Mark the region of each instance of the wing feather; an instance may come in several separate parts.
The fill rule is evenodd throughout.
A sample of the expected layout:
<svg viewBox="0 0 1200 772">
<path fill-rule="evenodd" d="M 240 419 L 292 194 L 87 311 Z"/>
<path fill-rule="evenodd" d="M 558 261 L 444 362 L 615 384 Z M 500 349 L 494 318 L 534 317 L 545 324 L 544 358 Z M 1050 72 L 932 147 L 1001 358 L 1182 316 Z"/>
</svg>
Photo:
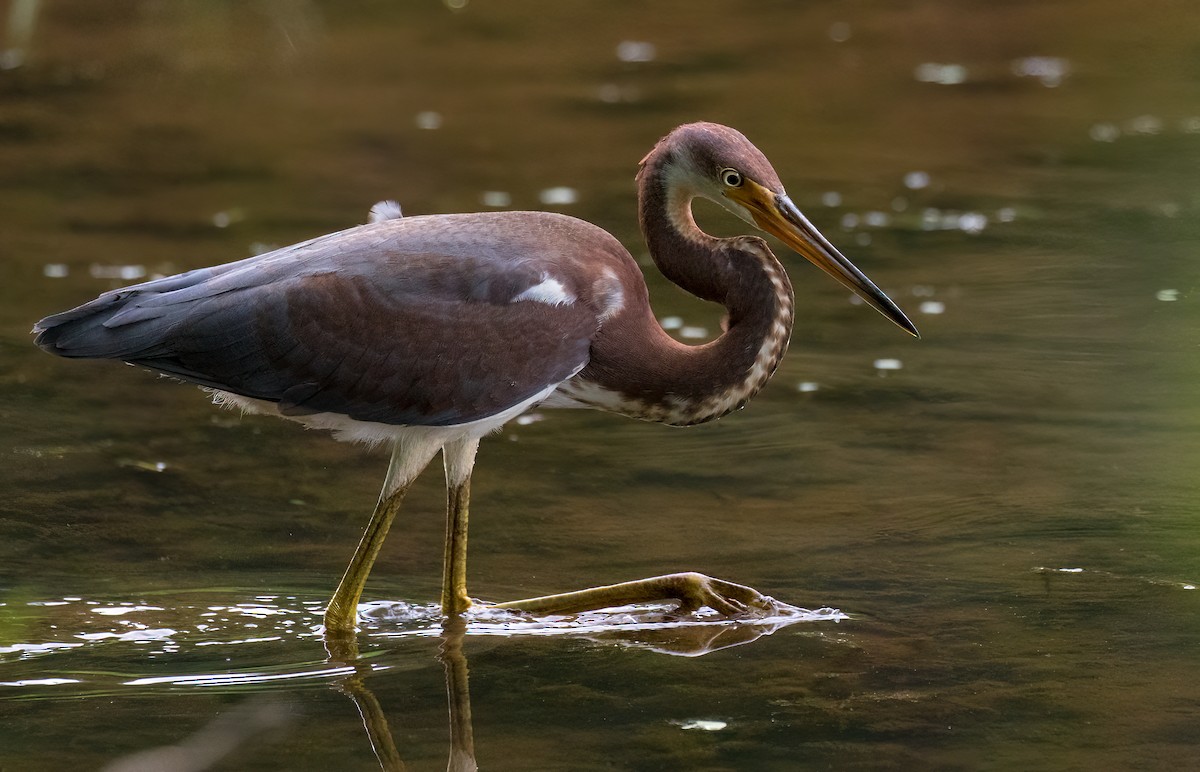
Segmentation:
<svg viewBox="0 0 1200 772">
<path fill-rule="evenodd" d="M 528 214 L 520 224 L 482 215 L 392 220 L 332 234 L 255 258 L 165 278 L 110 292 L 83 306 L 45 319 L 35 327 L 38 345 L 62 356 L 121 359 L 205 386 L 276 403 L 284 414 L 339 413 L 358 420 L 406 425 L 450 425 L 478 420 L 507 409 L 572 376 L 587 363 L 591 340 L 600 325 L 600 312 L 575 259 L 582 238 L 603 232 L 568 218 Z M 579 302 L 555 304 L 514 300 L 550 273 L 566 285 Z M 600 259 L 623 259 L 608 234 Z"/>
</svg>

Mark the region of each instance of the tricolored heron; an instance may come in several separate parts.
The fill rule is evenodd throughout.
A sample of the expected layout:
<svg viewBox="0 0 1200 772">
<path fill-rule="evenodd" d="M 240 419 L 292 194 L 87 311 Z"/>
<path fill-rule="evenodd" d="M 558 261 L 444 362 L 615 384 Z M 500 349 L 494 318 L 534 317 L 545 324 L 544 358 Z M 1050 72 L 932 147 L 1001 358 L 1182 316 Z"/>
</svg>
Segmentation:
<svg viewBox="0 0 1200 772">
<path fill-rule="evenodd" d="M 760 237 L 718 238 L 702 232 L 692 218 L 691 201 L 702 196 L 775 236 L 915 337 L 918 331 L 895 304 L 830 244 L 793 204 L 767 158 L 738 131 L 708 122 L 676 127 L 643 158 L 637 178 L 640 224 L 653 260 L 667 278 L 698 298 L 722 304 L 728 310 L 723 334 L 705 345 L 685 345 L 671 338 L 655 320 L 641 270 L 615 237 L 586 222 L 551 212 L 510 212 L 401 217 L 373 211 L 373 222 L 251 258 L 111 291 L 75 309 L 49 317 L 36 324 L 37 345 L 61 357 L 121 359 L 216 391 L 218 401 L 332 430 L 339 439 L 391 443 L 392 456 L 380 500 L 324 616 L 328 632 L 354 631 L 356 610 L 368 574 L 407 489 L 440 449 L 445 463 L 448 508 L 441 603 L 444 614 L 457 615 L 472 605 L 465 581 L 469 483 L 480 439 L 532 407 L 593 408 L 677 426 L 712 421 L 744 405 L 769 380 L 787 347 L 793 322 L 793 289 L 785 270 Z M 729 615 L 765 599 L 749 588 L 689 572 L 497 605 L 540 613 L 562 613 L 674 598 L 686 612 L 704 605 Z"/>
</svg>

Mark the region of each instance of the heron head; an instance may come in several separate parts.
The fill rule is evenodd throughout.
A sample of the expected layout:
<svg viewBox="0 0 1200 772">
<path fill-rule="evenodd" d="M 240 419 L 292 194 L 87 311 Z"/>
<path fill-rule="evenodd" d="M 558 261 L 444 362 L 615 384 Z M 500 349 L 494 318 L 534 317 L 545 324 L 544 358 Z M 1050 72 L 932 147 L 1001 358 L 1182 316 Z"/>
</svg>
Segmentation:
<svg viewBox="0 0 1200 772">
<path fill-rule="evenodd" d="M 677 128 L 662 141 L 670 155 L 668 178 L 687 194 L 712 200 L 744 221 L 776 237 L 910 334 L 919 337 L 918 331 L 896 304 L 832 245 L 791 201 L 771 163 L 744 135 L 732 128 L 712 123 L 692 123 Z"/>
</svg>

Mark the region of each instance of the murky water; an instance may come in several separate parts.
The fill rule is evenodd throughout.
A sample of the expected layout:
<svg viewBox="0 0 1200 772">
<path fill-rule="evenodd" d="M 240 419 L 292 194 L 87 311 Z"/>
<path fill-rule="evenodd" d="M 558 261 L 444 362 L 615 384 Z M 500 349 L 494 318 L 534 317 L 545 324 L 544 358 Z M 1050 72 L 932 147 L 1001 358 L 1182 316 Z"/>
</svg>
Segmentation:
<svg viewBox="0 0 1200 772">
<path fill-rule="evenodd" d="M 1196 380 L 1200 361 L 1200 88 L 1195 59 L 1196 8 L 1177 2 L 719 4 L 172 2 L 15 2 L 9 3 L 0 86 L 0 477 L 0 764 L 5 769 L 275 769 L 470 768 L 470 754 L 486 769 L 1182 769 L 1200 757 L 1200 690 L 1194 677 L 1200 630 Z M 638 158 L 673 125 L 699 118 L 731 123 L 760 145 L 813 221 L 912 315 L 926 337 L 913 342 L 789 253 L 800 309 L 792 349 L 772 385 L 746 409 L 714 425 L 681 431 L 594 414 L 541 413 L 485 442 L 474 482 L 471 592 L 495 601 L 690 568 L 744 582 L 818 613 L 772 625 L 666 624 L 651 612 L 529 627 L 476 617 L 467 629 L 442 631 L 431 607 L 439 588 L 443 490 L 433 471 L 411 495 L 367 589 L 371 612 L 355 668 L 329 662 L 315 626 L 374 501 L 387 458 L 279 422 L 215 410 L 197 390 L 111 363 L 62 362 L 35 350 L 27 333 L 34 320 L 145 276 L 213 264 L 364 221 L 371 203 L 390 196 L 411 213 L 530 207 L 564 211 L 606 226 L 640 256 L 632 178 Z M 662 318 L 682 339 L 702 340 L 719 330 L 720 311 L 684 297 L 651 272 L 648 283 Z M 711 231 L 731 235 L 742 226 L 708 207 L 697 213 Z"/>
</svg>

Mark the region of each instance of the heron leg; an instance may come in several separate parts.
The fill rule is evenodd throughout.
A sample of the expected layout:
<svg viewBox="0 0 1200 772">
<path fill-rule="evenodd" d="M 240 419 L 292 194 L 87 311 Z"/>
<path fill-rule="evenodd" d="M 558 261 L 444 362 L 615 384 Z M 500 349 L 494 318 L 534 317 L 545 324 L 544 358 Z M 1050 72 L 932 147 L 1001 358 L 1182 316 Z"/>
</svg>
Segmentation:
<svg viewBox="0 0 1200 772">
<path fill-rule="evenodd" d="M 706 606 L 724 615 L 730 616 L 758 612 L 771 612 L 778 605 L 775 601 L 750 587 L 714 578 L 695 572 L 686 572 L 591 588 L 578 591 L 494 604 L 494 608 L 517 610 L 538 614 L 568 614 L 640 603 L 675 601 L 679 604 L 674 613 L 690 613 Z"/>
<path fill-rule="evenodd" d="M 459 615 L 473 605 L 466 591 L 466 564 L 470 484 L 470 479 L 479 443 L 479 438 L 465 438 L 447 444 L 443 449 L 447 488 L 447 519 L 441 599 L 442 613 L 448 616 Z"/>
<path fill-rule="evenodd" d="M 352 633 L 356 627 L 357 606 L 371 569 L 408 488 L 437 452 L 438 446 L 432 439 L 420 437 L 396 439 L 380 498 L 357 548 L 340 582 L 325 611 L 324 624 L 327 633 L 340 634 Z"/>
</svg>

